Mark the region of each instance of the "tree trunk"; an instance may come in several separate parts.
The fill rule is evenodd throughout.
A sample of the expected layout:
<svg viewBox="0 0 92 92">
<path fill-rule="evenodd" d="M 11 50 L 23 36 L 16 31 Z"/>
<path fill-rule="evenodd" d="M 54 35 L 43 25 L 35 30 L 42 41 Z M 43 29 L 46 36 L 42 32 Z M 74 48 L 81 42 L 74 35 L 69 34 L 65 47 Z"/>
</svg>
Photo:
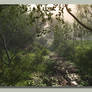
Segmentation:
<svg viewBox="0 0 92 92">
<path fill-rule="evenodd" d="M 7 48 L 6 42 L 4 36 L 3 36 L 0 34 L 2 42 L 3 42 L 3 47 L 6 53 L 8 59 L 9 65 L 11 63 L 11 59 Z"/>
</svg>

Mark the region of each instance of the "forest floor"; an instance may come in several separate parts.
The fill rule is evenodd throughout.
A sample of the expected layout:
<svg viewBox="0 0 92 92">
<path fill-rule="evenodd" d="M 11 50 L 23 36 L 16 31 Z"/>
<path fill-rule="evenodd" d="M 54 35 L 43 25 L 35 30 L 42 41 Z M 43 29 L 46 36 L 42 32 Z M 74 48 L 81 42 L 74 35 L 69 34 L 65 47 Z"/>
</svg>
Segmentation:
<svg viewBox="0 0 92 92">
<path fill-rule="evenodd" d="M 62 57 L 58 55 L 54 52 L 50 52 L 48 56 L 47 56 L 50 61 L 46 61 L 45 65 L 47 65 L 47 66 L 46 70 L 48 70 L 44 72 L 38 71 L 40 72 L 34 72 L 29 76 L 31 76 L 31 80 L 29 77 L 28 84 L 29 86 L 38 87 L 78 87 L 82 86 L 81 83 L 82 82 L 81 78 L 79 74 L 79 70 L 78 68 L 73 62 L 69 61 Z"/>
<path fill-rule="evenodd" d="M 63 87 L 70 86 L 70 87 L 73 86 L 77 86 L 77 87 L 81 85 L 79 85 L 81 81 L 81 79 L 78 73 L 79 69 L 78 71 L 78 67 L 75 66 L 74 63 L 71 62 L 66 60 L 62 57 L 57 55 L 57 54 L 53 52 L 54 53 L 50 53 L 49 58 L 52 60 L 56 61 L 54 68 L 55 70 L 55 77 L 56 77 L 58 81 L 58 85 L 63 86 Z"/>
</svg>

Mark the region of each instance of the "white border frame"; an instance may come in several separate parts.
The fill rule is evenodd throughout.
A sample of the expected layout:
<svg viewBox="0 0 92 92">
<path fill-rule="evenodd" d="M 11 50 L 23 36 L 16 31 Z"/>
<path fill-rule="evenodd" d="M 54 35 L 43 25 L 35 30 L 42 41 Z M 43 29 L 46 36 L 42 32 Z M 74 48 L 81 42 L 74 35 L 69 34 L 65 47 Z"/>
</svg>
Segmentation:
<svg viewBox="0 0 92 92">
<path fill-rule="evenodd" d="M 0 4 L 58 4 L 62 3 L 63 4 L 92 4 L 92 0 L 0 0 Z"/>
</svg>

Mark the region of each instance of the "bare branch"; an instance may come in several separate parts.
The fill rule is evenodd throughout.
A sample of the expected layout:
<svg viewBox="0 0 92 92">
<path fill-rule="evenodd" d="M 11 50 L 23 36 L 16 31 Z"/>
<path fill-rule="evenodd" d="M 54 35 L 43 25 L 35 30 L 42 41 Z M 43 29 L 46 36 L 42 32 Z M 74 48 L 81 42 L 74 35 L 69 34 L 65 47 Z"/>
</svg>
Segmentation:
<svg viewBox="0 0 92 92">
<path fill-rule="evenodd" d="M 74 17 L 76 16 L 72 14 L 69 9 L 67 4 L 65 4 L 66 9 L 69 14 L 82 26 L 88 30 L 92 32 L 92 28 L 89 27 L 84 24 L 76 17 Z"/>
</svg>

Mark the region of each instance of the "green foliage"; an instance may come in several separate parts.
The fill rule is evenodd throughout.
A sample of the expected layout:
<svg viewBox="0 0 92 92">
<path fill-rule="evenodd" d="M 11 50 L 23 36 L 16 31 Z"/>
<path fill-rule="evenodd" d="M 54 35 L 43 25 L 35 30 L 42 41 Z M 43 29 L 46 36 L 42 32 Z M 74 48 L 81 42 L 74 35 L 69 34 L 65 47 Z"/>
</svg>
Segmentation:
<svg viewBox="0 0 92 92">
<path fill-rule="evenodd" d="M 56 52 L 57 52 L 59 56 L 65 57 L 67 59 L 72 59 L 73 57 L 73 52 L 74 50 L 71 42 L 68 41 L 70 40 L 66 41 L 65 42 L 60 44 L 57 49 Z"/>
<path fill-rule="evenodd" d="M 0 84 L 2 86 L 14 86 L 17 82 L 21 80 L 26 80 L 24 79 L 28 78 L 28 74 L 30 71 L 30 61 L 27 57 L 26 60 L 24 59 L 26 56 L 23 57 L 22 54 L 18 53 L 15 57 L 13 61 L 12 59 L 12 63 L 11 61 L 10 65 L 2 64 L 2 68 L 1 69 L 2 71 L 0 79 L 1 83 Z"/>
<path fill-rule="evenodd" d="M 45 4 L 43 8 L 42 5 L 38 5 L 27 13 L 28 9 L 26 5 L 0 5 L 0 86 L 27 86 L 40 87 L 55 86 L 59 86 L 57 80 L 58 80 L 55 76 L 56 71 L 55 70 L 56 61 L 50 59 L 49 56 L 50 51 L 44 46 L 47 39 L 46 40 L 42 38 L 43 39 L 38 40 L 38 37 L 36 39 L 36 36 L 41 36 L 53 30 L 54 34 L 54 41 L 52 46 L 50 47 L 57 55 L 72 61 L 79 67 L 81 78 L 85 81 L 83 81 L 79 84 L 84 86 L 88 85 L 92 85 L 92 58 L 92 44 L 88 44 L 89 42 L 88 43 L 82 42 L 82 36 L 88 33 L 83 29 L 83 32 L 81 32 L 82 28 L 75 22 L 72 26 L 68 23 L 65 22 L 63 16 L 63 10 L 61 6 L 59 6 L 59 14 L 55 15 L 58 22 L 56 26 L 48 25 L 50 26 L 48 30 L 44 30 L 44 24 L 45 26 L 46 22 L 49 24 L 53 24 L 52 21 L 52 17 L 53 13 L 49 12 L 54 10 L 58 5 L 55 5 L 51 8 L 46 6 Z M 91 12 L 84 8 L 84 13 L 81 9 L 83 15 L 79 16 L 80 18 L 87 14 L 85 13 Z M 78 42 L 82 45 L 78 45 L 77 41 L 74 40 L 74 36 L 77 37 L 81 38 L 81 43 L 80 41 Z M 87 15 L 87 21 L 88 19 L 90 25 L 90 20 Z M 73 38 L 71 35 L 74 31 Z M 62 15 L 62 18 L 59 17 Z M 10 61 L 9 63 L 9 59 L 10 57 Z"/>
<path fill-rule="evenodd" d="M 0 24 L 0 36 L 4 36 L 3 37 L 7 45 L 7 47 L 9 50 L 13 50 L 13 51 L 17 49 L 18 52 L 18 49 L 23 49 L 30 44 L 34 43 L 33 42 L 33 39 L 35 39 L 35 31 L 32 30 L 32 27 L 29 20 L 29 16 L 22 12 L 24 11 L 26 12 L 24 8 L 22 6 L 16 5 L 14 6 L 9 6 L 2 8 L 2 12 L 0 12 L 0 21 L 1 19 Z M 0 43 L 3 49 L 3 46 L 1 38 L 0 39 Z"/>
<path fill-rule="evenodd" d="M 53 86 L 57 86 L 55 87 L 59 86 L 58 83 L 57 78 L 49 76 L 46 74 L 39 72 L 35 73 L 37 72 L 33 73 L 30 75 L 30 80 L 22 81 L 21 81 L 15 85 L 19 87 L 20 86 L 24 87 L 23 86 L 23 85 L 28 87 L 32 86 L 30 87 L 45 87 L 49 86 L 49 87 Z"/>
<path fill-rule="evenodd" d="M 9 66 L 5 64 L 2 64 L 2 67 L 0 69 L 2 76 L 1 74 L 0 81 L 1 82 L 0 85 L 3 86 L 13 86 L 19 82 L 22 81 L 29 79 L 29 75 L 34 72 L 38 72 L 45 73 L 47 69 L 47 65 L 46 63 L 48 59 L 49 58 L 46 58 L 47 53 L 48 53 L 47 49 L 40 47 L 42 48 L 36 48 L 35 52 L 33 53 L 24 53 L 23 51 L 16 53 L 16 54 L 13 59 Z M 22 85 L 24 86 L 26 85 L 24 81 Z M 2 62 L 1 60 L 0 65 Z M 4 56 L 3 58 L 5 59 Z"/>
<path fill-rule="evenodd" d="M 45 63 L 47 67 L 45 72 L 47 73 L 45 74 L 51 74 L 51 75 L 55 74 L 55 68 L 54 68 L 56 63 L 55 62 L 55 61 L 49 59 L 45 61 L 47 62 Z"/>
<path fill-rule="evenodd" d="M 91 62 L 92 58 L 92 47 L 89 46 L 91 45 L 84 45 L 83 47 L 79 46 L 76 47 L 76 51 L 75 55 L 76 59 L 74 60 L 76 60 L 76 64 L 81 68 L 79 69 L 83 72 L 82 73 L 89 75 L 92 75 L 92 71 L 91 73 L 92 69 L 91 67 L 92 65 L 92 60 Z"/>
</svg>

